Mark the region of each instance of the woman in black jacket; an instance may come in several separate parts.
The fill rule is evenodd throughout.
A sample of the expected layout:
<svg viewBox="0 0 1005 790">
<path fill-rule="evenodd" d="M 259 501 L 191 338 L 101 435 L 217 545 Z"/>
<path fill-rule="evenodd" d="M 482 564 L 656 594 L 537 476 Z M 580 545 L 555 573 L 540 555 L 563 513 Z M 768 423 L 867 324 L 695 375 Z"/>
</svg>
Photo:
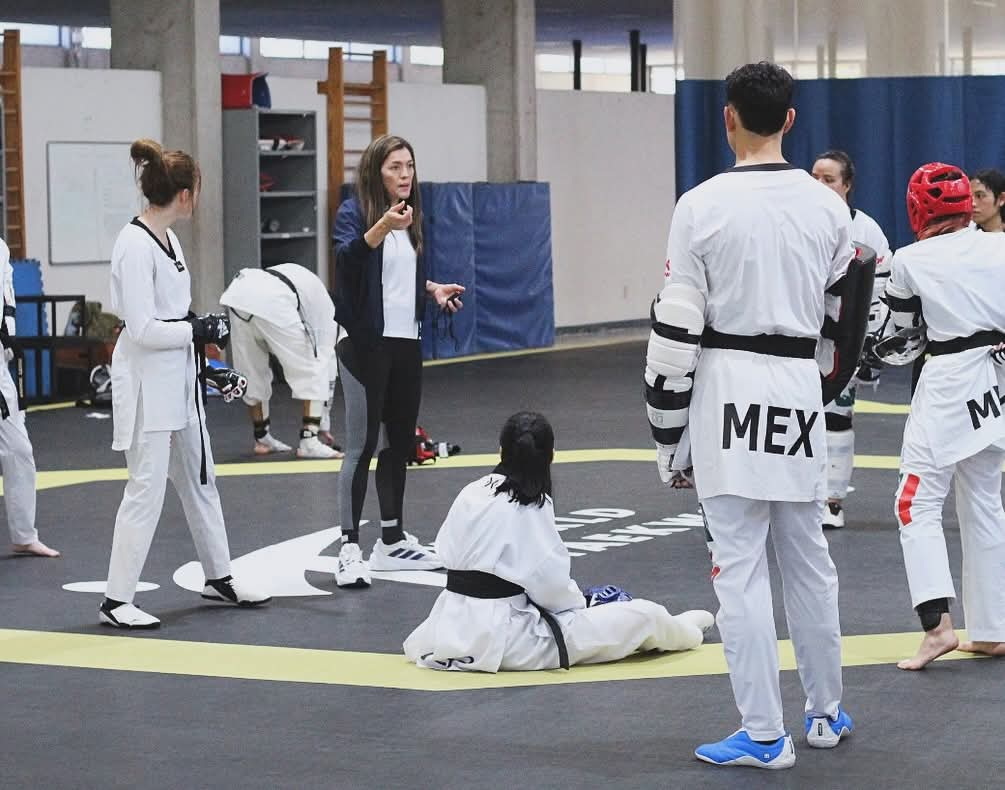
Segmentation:
<svg viewBox="0 0 1005 790">
<path fill-rule="evenodd" d="M 455 312 L 461 308 L 462 285 L 436 283 L 426 279 L 422 253 L 422 212 L 413 148 L 401 137 L 385 135 L 374 140 L 364 151 L 357 174 L 357 195 L 340 206 L 334 228 L 336 267 L 334 298 L 337 321 L 348 334 L 338 342 L 337 351 L 346 409 L 346 448 L 338 486 L 343 542 L 334 576 L 339 587 L 367 587 L 371 580 L 359 546 L 359 525 L 367 484 L 368 469 L 383 423 L 387 446 L 378 453 L 376 479 L 382 530 L 369 559 L 370 570 L 425 570 L 443 567 L 435 553 L 403 530 L 402 510 L 407 459 L 413 447 L 421 390 L 422 357 L 419 330 L 426 298 L 433 297 L 440 309 Z"/>
</svg>

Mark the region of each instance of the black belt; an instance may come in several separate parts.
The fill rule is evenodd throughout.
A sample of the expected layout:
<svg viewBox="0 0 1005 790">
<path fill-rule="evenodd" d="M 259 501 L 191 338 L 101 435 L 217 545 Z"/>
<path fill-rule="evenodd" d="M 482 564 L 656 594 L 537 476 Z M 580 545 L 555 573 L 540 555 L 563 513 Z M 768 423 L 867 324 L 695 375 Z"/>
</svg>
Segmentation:
<svg viewBox="0 0 1005 790">
<path fill-rule="evenodd" d="M 701 347 L 706 348 L 733 349 L 771 356 L 806 359 L 815 359 L 816 346 L 817 342 L 815 338 L 796 337 L 792 336 L 760 334 L 751 336 L 722 333 L 707 327 L 701 335 Z"/>
<path fill-rule="evenodd" d="M 929 341 L 926 349 L 929 354 L 936 356 L 959 353 L 968 350 L 985 346 L 994 346 L 1005 342 L 1005 333 L 994 331 L 981 331 L 967 337 L 956 338 L 946 341 Z"/>
<path fill-rule="evenodd" d="M 457 594 L 480 599 L 500 599 L 526 593 L 524 588 L 492 574 L 479 571 L 448 570 L 446 589 Z M 537 608 L 556 642 L 559 654 L 559 662 L 562 669 L 570 669 L 567 645 L 559 623 L 551 612 L 538 605 L 528 595 L 528 601 Z"/>
</svg>

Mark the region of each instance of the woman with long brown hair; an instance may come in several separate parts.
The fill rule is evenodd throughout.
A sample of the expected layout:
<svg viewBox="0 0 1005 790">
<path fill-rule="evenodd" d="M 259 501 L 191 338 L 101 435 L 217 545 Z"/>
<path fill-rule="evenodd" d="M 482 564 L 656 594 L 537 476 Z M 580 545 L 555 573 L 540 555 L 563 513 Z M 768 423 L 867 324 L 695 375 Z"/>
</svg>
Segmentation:
<svg viewBox="0 0 1005 790">
<path fill-rule="evenodd" d="M 401 137 L 385 135 L 373 140 L 364 152 L 357 173 L 356 195 L 339 207 L 334 229 L 336 272 L 333 294 L 337 321 L 347 333 L 336 345 L 346 410 L 346 448 L 338 489 L 343 540 L 335 575 L 339 587 L 369 587 L 369 570 L 359 547 L 359 524 L 366 491 L 369 465 L 383 424 L 388 445 L 377 454 L 376 480 L 382 532 L 370 556 L 369 567 L 375 570 L 422 570 L 442 567 L 434 551 L 404 531 L 402 513 L 407 459 L 415 441 L 415 429 L 421 395 L 422 359 L 419 329 L 427 298 L 433 298 L 440 309 L 453 313 L 462 308 L 463 285 L 442 284 L 427 280 L 423 258 L 422 208 L 413 147 Z"/>
<path fill-rule="evenodd" d="M 111 368 L 113 400 L 113 449 L 125 452 L 129 476 L 116 518 L 106 593 L 99 610 L 99 622 L 118 628 L 157 628 L 161 621 L 133 605 L 133 597 L 161 514 L 168 478 L 177 490 L 207 580 L 201 597 L 243 606 L 266 603 L 270 597 L 232 578 L 228 541 L 216 483 L 208 433 L 205 427 L 199 382 L 209 373 L 197 370 L 193 343 L 226 344 L 230 330 L 225 315 L 194 316 L 191 312 L 191 280 L 188 265 L 171 226 L 178 220 L 190 218 L 198 202 L 200 171 L 192 156 L 182 151 L 164 150 L 157 142 L 144 139 L 134 142 L 129 153 L 139 172 L 139 183 L 148 204 L 144 212 L 124 227 L 114 245 L 111 264 L 111 302 L 113 311 L 126 321 L 114 350 Z M 228 401 L 240 396 L 248 382 L 238 374 L 227 369 L 215 371 L 211 379 Z"/>
</svg>

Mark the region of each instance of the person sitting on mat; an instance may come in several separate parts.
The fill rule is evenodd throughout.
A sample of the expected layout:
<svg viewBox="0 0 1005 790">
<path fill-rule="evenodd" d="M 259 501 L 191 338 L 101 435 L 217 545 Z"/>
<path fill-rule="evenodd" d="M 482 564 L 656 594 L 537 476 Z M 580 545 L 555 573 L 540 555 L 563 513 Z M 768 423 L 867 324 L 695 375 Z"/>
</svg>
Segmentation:
<svg viewBox="0 0 1005 790">
<path fill-rule="evenodd" d="M 714 621 L 711 612 L 696 610 L 673 616 L 663 605 L 614 592 L 614 601 L 598 607 L 604 596 L 591 595 L 589 601 L 570 575 L 570 556 L 556 528 L 550 471 L 554 453 L 554 431 L 544 416 L 533 412 L 520 412 L 507 419 L 500 436 L 501 462 L 490 474 L 465 486 L 454 502 L 436 538 L 437 552 L 448 569 L 446 590 L 439 595 L 429 616 L 404 642 L 404 654 L 420 668 L 484 671 L 551 669 L 619 660 L 638 651 L 676 651 L 697 648 Z"/>
</svg>

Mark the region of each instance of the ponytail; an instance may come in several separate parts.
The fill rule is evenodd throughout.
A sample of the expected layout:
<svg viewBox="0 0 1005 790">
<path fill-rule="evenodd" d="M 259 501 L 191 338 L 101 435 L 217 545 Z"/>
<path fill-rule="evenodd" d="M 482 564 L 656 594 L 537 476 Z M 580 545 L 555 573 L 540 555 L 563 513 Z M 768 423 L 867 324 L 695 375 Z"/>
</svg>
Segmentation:
<svg viewBox="0 0 1005 790">
<path fill-rule="evenodd" d="M 554 452 L 554 437 L 552 428 L 544 416 L 534 412 L 518 412 L 507 420 L 500 434 L 501 462 L 495 469 L 496 473 L 503 475 L 504 479 L 496 489 L 495 494 L 508 493 L 508 501 L 526 505 L 534 504 L 541 508 L 552 493 L 550 470 Z"/>
<path fill-rule="evenodd" d="M 130 149 L 130 156 L 134 163 L 142 192 L 151 205 L 162 207 L 169 205 L 178 193 L 186 189 L 195 192 L 198 188 L 201 176 L 198 165 L 190 155 L 182 151 L 174 150 L 164 150 L 160 144 L 153 140 L 144 138 L 134 141 Z"/>
</svg>

